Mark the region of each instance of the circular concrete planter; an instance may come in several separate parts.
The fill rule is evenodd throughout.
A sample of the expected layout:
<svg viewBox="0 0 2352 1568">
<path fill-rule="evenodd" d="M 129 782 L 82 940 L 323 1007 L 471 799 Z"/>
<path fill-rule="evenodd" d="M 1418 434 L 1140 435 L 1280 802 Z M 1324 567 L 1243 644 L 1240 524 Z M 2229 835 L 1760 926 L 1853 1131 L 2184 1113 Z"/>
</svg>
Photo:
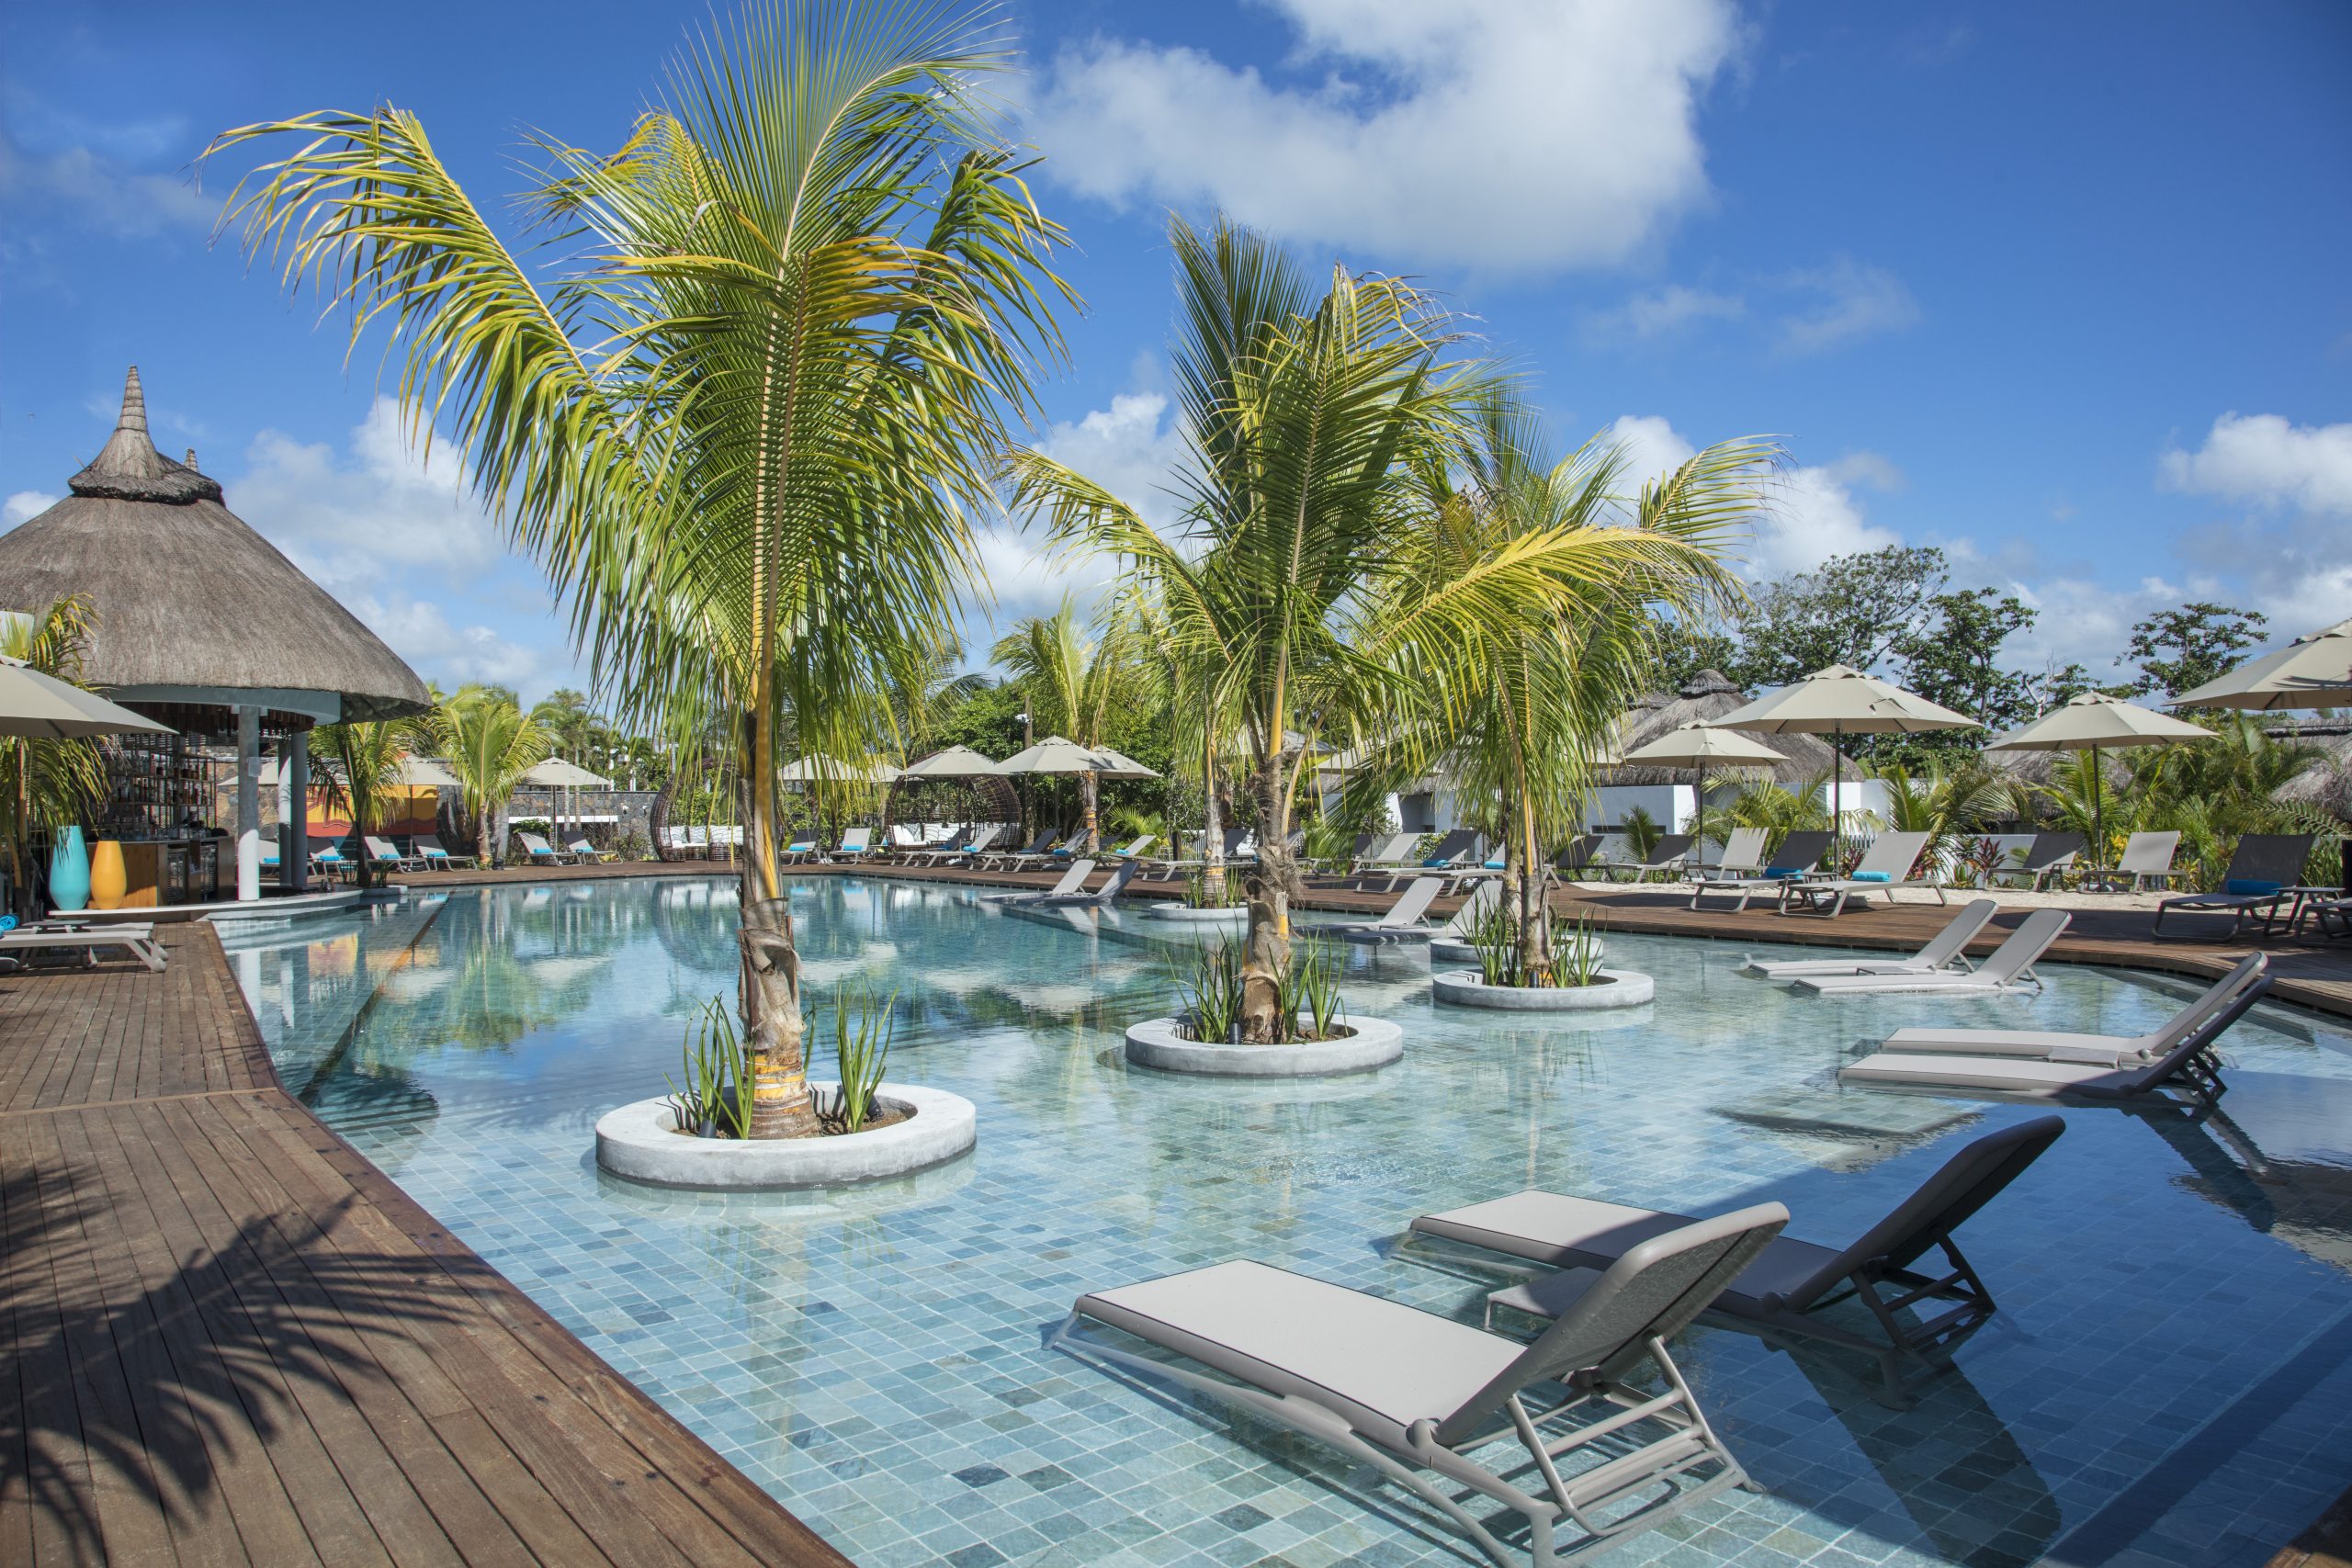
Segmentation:
<svg viewBox="0 0 2352 1568">
<path fill-rule="evenodd" d="M 1403 1050 L 1401 1031 L 1396 1024 L 1377 1019 L 1351 1018 L 1346 1023 L 1354 1032 L 1339 1040 L 1276 1045 L 1212 1043 L 1181 1039 L 1173 1017 L 1152 1020 L 1131 1027 L 1125 1032 L 1125 1056 L 1130 1063 L 1172 1072 L 1227 1077 L 1310 1077 L 1366 1071 L 1399 1059 Z"/>
<path fill-rule="evenodd" d="M 1161 900 L 1148 906 L 1146 912 L 1149 918 L 1179 923 L 1210 925 L 1246 923 L 1249 912 L 1246 906 L 1208 908 L 1195 908 L 1171 900 Z"/>
<path fill-rule="evenodd" d="M 636 1102 L 607 1112 L 596 1124 L 596 1162 L 609 1174 L 659 1187 L 744 1190 L 833 1187 L 899 1177 L 944 1163 L 970 1150 L 976 1140 L 976 1108 L 960 1096 L 930 1088 L 885 1082 L 876 1089 L 876 1100 L 913 1112 L 905 1120 L 878 1129 L 825 1138 L 738 1140 L 680 1135 L 675 1130 L 675 1112 L 667 1096 Z M 812 1084 L 812 1089 L 833 1090 L 836 1084 Z"/>
<path fill-rule="evenodd" d="M 1526 987 L 1487 986 L 1476 970 L 1443 971 L 1432 975 L 1434 995 L 1439 1001 L 1500 1010 L 1555 1012 L 1581 1011 L 1633 1007 L 1653 1000 L 1656 982 L 1649 975 L 1604 969 L 1598 972 L 1607 982 L 1585 987 Z"/>
<path fill-rule="evenodd" d="M 1476 964 L 1478 960 L 1478 954 L 1474 943 L 1451 939 L 1438 938 L 1431 941 L 1428 950 L 1432 963 L 1465 964 Z M 1597 956 L 1604 954 L 1603 945 L 1596 942 L 1593 945 Z"/>
</svg>

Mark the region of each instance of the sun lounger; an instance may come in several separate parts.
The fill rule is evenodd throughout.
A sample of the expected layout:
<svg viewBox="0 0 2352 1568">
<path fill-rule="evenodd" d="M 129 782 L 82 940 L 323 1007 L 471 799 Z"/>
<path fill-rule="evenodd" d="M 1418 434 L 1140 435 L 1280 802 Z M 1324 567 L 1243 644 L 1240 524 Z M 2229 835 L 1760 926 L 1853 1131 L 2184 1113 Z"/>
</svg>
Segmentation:
<svg viewBox="0 0 2352 1568">
<path fill-rule="evenodd" d="M 1617 872 L 1632 873 L 1631 880 L 1637 883 L 1652 873 L 1674 873 L 1682 869 L 1696 841 L 1695 834 L 1667 834 L 1658 839 L 1646 857 L 1610 864 L 1604 868 L 1609 880 L 1615 880 Z"/>
<path fill-rule="evenodd" d="M 831 852 L 831 856 L 851 860 L 865 860 L 871 851 L 872 829 L 860 827 L 846 829 L 840 842 Z"/>
<path fill-rule="evenodd" d="M 2169 1054 L 2181 1041 L 2195 1033 L 2209 1043 L 2228 1028 L 2267 987 L 2267 955 L 2257 953 L 2249 955 L 2154 1032 L 2130 1037 L 2082 1032 L 1911 1027 L 1897 1031 L 1880 1044 L 1882 1052 L 2010 1057 L 2113 1067 L 2144 1065 Z"/>
<path fill-rule="evenodd" d="M 1801 977 L 1903 975 L 1930 975 L 1951 969 L 1965 973 L 1972 967 L 1964 953 L 1965 946 L 1978 935 L 1999 909 L 1996 900 L 1974 899 L 1962 908 L 1939 933 L 1915 953 L 1906 957 L 1853 958 L 1763 962 L 1750 961 L 1740 972 L 1770 979 L 1792 979 Z"/>
<path fill-rule="evenodd" d="M 456 855 L 446 850 L 435 836 L 421 835 L 413 840 L 414 851 L 422 865 L 428 869 L 445 870 L 459 864 L 473 868 L 477 863 L 477 857 L 470 855 Z"/>
<path fill-rule="evenodd" d="M 1003 870 L 1022 859 L 1042 855 L 1055 841 L 1056 834 L 1051 829 L 1040 831 L 1025 849 L 1011 849 L 989 852 L 978 857 L 977 863 L 980 870 Z"/>
<path fill-rule="evenodd" d="M 2034 909 L 1973 973 L 1946 970 L 1919 973 L 1803 976 L 1794 979 L 1793 988 L 1826 996 L 1884 994 L 1999 994 L 2028 987 L 2039 990 L 2043 984 L 2032 967 L 2069 926 L 2072 915 L 2061 909 Z"/>
<path fill-rule="evenodd" d="M 1317 928 L 1321 935 L 1336 935 L 1349 942 L 1375 942 L 1428 940 L 1436 934 L 1434 929 L 1419 923 L 1447 880 L 1440 875 L 1423 875 L 1415 878 L 1385 913 L 1375 920 L 1332 923 Z"/>
<path fill-rule="evenodd" d="M 1697 880 L 1731 880 L 1760 877 L 1766 869 L 1765 849 L 1768 836 L 1766 829 L 1758 828 L 1735 828 L 1726 837 L 1721 857 L 1712 864 L 1692 864 L 1687 870 Z"/>
<path fill-rule="evenodd" d="M 568 865 L 575 863 L 576 857 L 554 849 L 542 838 L 533 833 L 517 831 L 515 837 L 525 849 L 532 863 L 557 865 Z"/>
<path fill-rule="evenodd" d="M 1051 834 L 1045 835 L 1046 843 L 1042 850 L 1035 847 L 1015 853 L 994 857 L 996 869 L 1001 871 L 1024 871 L 1057 862 L 1065 862 L 1082 840 L 1082 832 L 1074 831 L 1057 838 Z"/>
<path fill-rule="evenodd" d="M 1090 893 L 1083 890 L 1082 878 L 1078 887 L 1068 893 L 1051 893 L 1024 902 L 1036 907 L 1071 908 L 1106 907 L 1115 902 L 1140 871 L 1139 862 L 1125 860 L 1117 863 L 1102 887 Z M 1093 863 L 1082 862 L 1089 869 L 1091 874 Z"/>
<path fill-rule="evenodd" d="M 1777 898 L 1790 882 L 1802 879 L 1829 851 L 1835 836 L 1828 831 L 1790 831 L 1778 850 L 1769 855 L 1767 867 L 1762 876 L 1702 881 L 1692 885 L 1691 909 L 1698 909 L 1704 897 L 1718 894 L 1737 894 L 1738 901 L 1733 912 L 1744 911 L 1752 897 L 1768 894 Z"/>
<path fill-rule="evenodd" d="M 2265 937 L 2270 935 L 2282 908 L 2292 904 L 2314 835 L 2307 834 L 2245 834 L 2237 841 L 2220 892 L 2167 898 L 2159 902 L 2153 931 L 2161 937 L 2166 914 L 2176 912 L 2229 916 L 2229 927 L 2208 940 L 2229 940 L 2236 936 L 2251 918 L 2259 917 Z"/>
<path fill-rule="evenodd" d="M 2049 880 L 2072 868 L 2085 849 L 2086 836 L 2079 832 L 2038 832 L 2014 864 L 2004 864 L 1987 872 L 1988 883 L 2002 878 L 2028 878 L 2033 890 L 2043 891 Z"/>
<path fill-rule="evenodd" d="M 582 862 L 617 862 L 620 857 L 616 852 L 599 849 L 583 837 L 573 840 L 568 846 L 568 852 Z"/>
<path fill-rule="evenodd" d="M 782 863 L 790 864 L 804 863 L 814 858 L 820 850 L 820 841 L 813 838 L 807 838 L 789 840 L 779 852 L 779 859 Z"/>
<path fill-rule="evenodd" d="M 1434 936 L 1462 942 L 1470 941 L 1479 922 L 1499 903 L 1501 889 L 1500 881 L 1488 880 L 1478 883 L 1449 919 L 1435 931 Z"/>
<path fill-rule="evenodd" d="M 2138 832 L 2131 834 L 2111 874 L 2116 877 L 2132 876 L 2132 892 L 2142 891 L 2148 881 L 2166 883 L 2178 879 L 2184 874 L 2173 868 L 2181 835 L 2177 830 Z"/>
<path fill-rule="evenodd" d="M 1149 848 L 1156 840 L 1156 835 L 1144 834 L 1137 836 L 1124 846 L 1107 852 L 1108 857 L 1118 861 L 1133 861 L 1144 859 Z"/>
<path fill-rule="evenodd" d="M 1047 890 L 985 895 L 987 901 L 1012 904 L 1040 904 L 1066 897 L 1082 890 L 1084 882 L 1096 867 L 1092 859 L 1081 859 L 1073 863 L 1064 870 L 1059 881 Z"/>
<path fill-rule="evenodd" d="M 2319 933 L 2333 938 L 2352 937 L 2352 897 L 2336 897 L 2316 901 L 2306 906 L 2306 909 Z"/>
<path fill-rule="evenodd" d="M 914 852 L 908 859 L 936 868 L 963 863 L 969 863 L 987 852 L 1004 829 L 1001 824 L 978 825 L 971 834 L 960 842 L 952 839 L 944 845 Z"/>
<path fill-rule="evenodd" d="M 1870 893 L 1885 892 L 1891 906 L 1894 890 L 1918 886 L 1935 891 L 1939 906 L 1947 901 L 1940 875 L 1934 873 L 1920 878 L 1910 874 L 1933 835 L 1924 831 L 1883 833 L 1871 844 L 1852 873 L 1843 877 L 1804 878 L 1783 885 L 1780 907 L 1783 913 L 1802 909 L 1833 918 L 1841 913 L 1849 898 L 1866 898 Z"/>
<path fill-rule="evenodd" d="M 1880 1051 L 1839 1069 L 1839 1081 L 1935 1094 L 1979 1094 L 2084 1100 L 2101 1103 L 2166 1099 L 2197 1107 L 2212 1107 L 2227 1089 L 2212 1043 L 2268 988 L 2267 976 L 2238 987 L 2208 1021 L 2179 1037 L 2165 1054 L 2148 1062 L 2042 1060 L 2000 1055 Z"/>
<path fill-rule="evenodd" d="M 1574 836 L 1553 859 L 1553 869 L 1565 879 L 1575 880 L 1590 872 L 1599 871 L 1606 875 L 1606 864 L 1596 858 L 1602 841 L 1602 835 L 1588 833 Z"/>
<path fill-rule="evenodd" d="M 1443 1514 L 1497 1562 L 1575 1563 L 1746 1483 L 1745 1472 L 1708 1423 L 1666 1346 L 1786 1224 L 1786 1209 L 1771 1202 L 1689 1225 L 1635 1245 L 1604 1271 L 1583 1276 L 1577 1300 L 1529 1344 L 1380 1297 L 1250 1261 L 1232 1261 L 1082 1297 L 1046 1343 L 1219 1398 L 1367 1463 Z M 1207 1371 L 1202 1371 L 1078 1334 L 1082 1324 L 1105 1325 Z M 1525 1548 L 1507 1547 L 1481 1518 L 1499 1503 L 1525 1518 Z M 1653 1394 L 1629 1382 L 1645 1361 L 1655 1361 L 1666 1386 Z M 1510 1461 L 1491 1466 L 1475 1456 L 1516 1439 Z M 1524 1397 L 1537 1388 L 1559 1390 L 1557 1403 Z"/>
<path fill-rule="evenodd" d="M 95 965 L 100 950 L 122 949 L 152 971 L 161 972 L 166 965 L 166 955 L 154 940 L 153 923 L 131 922 L 74 926 L 52 921 L 17 927 L 0 932 L 0 960 L 13 968 L 27 968 L 31 955 L 45 952 L 77 953 L 85 965 Z"/>
<path fill-rule="evenodd" d="M 415 863 L 411 857 L 401 854 L 396 847 L 384 838 L 374 835 L 363 835 L 362 843 L 368 866 L 376 870 L 407 871 Z"/>
<path fill-rule="evenodd" d="M 1903 1357 L 1922 1355 L 1994 1313 L 1996 1303 L 1953 1239 L 1953 1233 L 2044 1152 L 2064 1130 L 2063 1118 L 2045 1115 L 1973 1140 L 1850 1245 L 1839 1248 L 1780 1235 L 1711 1303 L 1713 1310 L 1765 1332 L 1824 1340 L 1877 1356 L 1891 1393 L 1900 1392 Z M 1508 1255 L 1547 1269 L 1604 1269 L 1648 1241 L 1695 1223 L 1690 1217 L 1530 1189 L 1509 1197 L 1414 1220 L 1408 1234 L 1418 1245 L 1425 1237 Z M 1552 1317 L 1574 1297 L 1576 1274 L 1550 1275 L 1489 1296 L 1489 1306 Z M 1815 1314 L 1851 1294 L 1870 1308 L 1877 1332 L 1866 1337 Z M 1896 1314 L 1928 1301 L 1954 1303 L 1938 1315 L 1907 1321 Z M 1949 1269 L 1939 1274 L 1916 1270 L 1913 1265 L 1939 1248 Z"/>
</svg>

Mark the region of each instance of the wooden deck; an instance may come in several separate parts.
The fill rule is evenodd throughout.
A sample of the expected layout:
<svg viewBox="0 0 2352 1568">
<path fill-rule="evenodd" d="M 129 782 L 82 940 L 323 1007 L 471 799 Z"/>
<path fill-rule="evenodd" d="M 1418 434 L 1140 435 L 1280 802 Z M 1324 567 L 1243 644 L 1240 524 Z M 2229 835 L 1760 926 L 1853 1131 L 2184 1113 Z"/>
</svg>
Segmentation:
<svg viewBox="0 0 2352 1568">
<path fill-rule="evenodd" d="M 0 1563 L 288 1563 L 845 1564 L 844 1560 L 477 1258 L 281 1089 L 211 927 L 187 924 L 161 931 L 171 963 L 162 975 L 123 965 L 0 979 Z"/>
</svg>

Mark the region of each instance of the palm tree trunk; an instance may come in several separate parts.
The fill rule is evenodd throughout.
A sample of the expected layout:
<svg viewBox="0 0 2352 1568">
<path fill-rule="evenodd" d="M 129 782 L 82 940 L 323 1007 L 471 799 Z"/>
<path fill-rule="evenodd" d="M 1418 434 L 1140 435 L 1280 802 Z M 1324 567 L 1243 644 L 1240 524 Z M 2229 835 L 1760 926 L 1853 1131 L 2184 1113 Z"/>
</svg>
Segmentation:
<svg viewBox="0 0 2352 1568">
<path fill-rule="evenodd" d="M 1276 1043 L 1288 1035 L 1290 1021 L 1281 1016 L 1281 998 L 1290 970 L 1289 889 L 1294 879 L 1290 848 L 1285 773 L 1277 739 L 1272 757 L 1261 767 L 1257 860 L 1244 880 L 1250 917 L 1242 975 L 1241 1038 L 1247 1043 Z"/>
<path fill-rule="evenodd" d="M 1204 794 L 1204 892 L 1207 907 L 1223 908 L 1226 892 L 1226 874 L 1223 850 L 1224 827 L 1216 763 L 1215 727 L 1210 712 L 1204 705 L 1203 738 L 1203 782 Z"/>
<path fill-rule="evenodd" d="M 743 902 L 739 942 L 741 959 L 740 1006 L 755 1072 L 748 1134 L 754 1138 L 807 1137 L 820 1132 L 805 1073 L 805 1020 L 801 1007 L 799 971 L 789 899 L 783 896 L 775 846 L 775 742 L 772 696 L 763 661 L 754 694 L 740 784 L 745 843 L 744 889 L 758 896 Z"/>
<path fill-rule="evenodd" d="M 1082 772 L 1079 776 L 1082 826 L 1084 837 L 1082 852 L 1090 856 L 1099 849 L 1099 798 L 1100 785 L 1098 777 L 1093 772 Z"/>
</svg>

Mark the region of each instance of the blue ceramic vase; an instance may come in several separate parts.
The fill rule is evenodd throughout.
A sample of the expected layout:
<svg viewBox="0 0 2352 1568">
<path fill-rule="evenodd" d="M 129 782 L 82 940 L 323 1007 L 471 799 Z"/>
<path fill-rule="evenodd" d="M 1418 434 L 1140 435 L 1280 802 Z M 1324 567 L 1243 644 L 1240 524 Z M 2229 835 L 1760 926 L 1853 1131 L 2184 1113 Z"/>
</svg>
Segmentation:
<svg viewBox="0 0 2352 1568">
<path fill-rule="evenodd" d="M 86 906 L 91 886 L 89 860 L 80 827 L 71 826 L 59 829 L 51 850 L 49 871 L 50 904 L 57 910 L 69 912 L 81 910 Z"/>
</svg>

